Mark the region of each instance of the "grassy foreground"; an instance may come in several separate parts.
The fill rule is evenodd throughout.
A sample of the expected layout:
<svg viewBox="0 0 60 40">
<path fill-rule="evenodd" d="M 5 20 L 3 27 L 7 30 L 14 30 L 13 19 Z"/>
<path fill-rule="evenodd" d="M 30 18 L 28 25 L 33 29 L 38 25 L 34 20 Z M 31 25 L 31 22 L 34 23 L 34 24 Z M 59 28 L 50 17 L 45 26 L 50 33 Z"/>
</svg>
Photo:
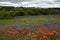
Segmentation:
<svg viewBox="0 0 60 40">
<path fill-rule="evenodd" d="M 25 16 L 25 17 L 15 17 L 14 19 L 5 19 L 5 20 L 0 20 L 0 40 L 60 40 L 60 19 L 59 16 L 58 17 L 57 16 Z M 46 24 L 47 22 L 48 26 L 47 25 L 44 25 L 44 23 Z M 33 24 L 33 23 L 37 23 L 37 24 Z M 56 25 L 56 24 L 59 24 L 59 25 Z M 20 25 L 22 25 L 21 27 Z M 26 26 L 27 25 L 27 26 Z M 42 26 L 41 25 L 42 25 Z M 55 25 L 55 26 L 54 26 Z M 7 28 L 8 27 L 8 28 Z"/>
<path fill-rule="evenodd" d="M 60 23 L 60 18 L 59 17 L 55 17 L 43 16 L 38 16 L 32 17 L 34 16 L 30 17 L 26 16 L 27 17 L 19 17 L 12 19 L 10 19 L 0 20 L 0 27 L 6 27 L 8 25 L 17 24 L 21 24 L 25 25 L 23 24 L 28 25 L 29 23 L 40 22 L 46 22 L 51 21 L 55 21 Z"/>
</svg>

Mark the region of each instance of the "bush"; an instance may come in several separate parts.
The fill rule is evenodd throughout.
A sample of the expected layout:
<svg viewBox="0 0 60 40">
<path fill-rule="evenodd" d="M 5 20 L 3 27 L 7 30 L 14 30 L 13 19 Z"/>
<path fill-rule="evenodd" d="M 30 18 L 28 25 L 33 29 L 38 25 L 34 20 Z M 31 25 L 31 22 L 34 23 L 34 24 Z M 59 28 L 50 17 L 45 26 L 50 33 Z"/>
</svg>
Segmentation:
<svg viewBox="0 0 60 40">
<path fill-rule="evenodd" d="M 15 15 L 13 11 L 0 11 L 0 19 L 9 19 L 15 17 Z"/>
</svg>

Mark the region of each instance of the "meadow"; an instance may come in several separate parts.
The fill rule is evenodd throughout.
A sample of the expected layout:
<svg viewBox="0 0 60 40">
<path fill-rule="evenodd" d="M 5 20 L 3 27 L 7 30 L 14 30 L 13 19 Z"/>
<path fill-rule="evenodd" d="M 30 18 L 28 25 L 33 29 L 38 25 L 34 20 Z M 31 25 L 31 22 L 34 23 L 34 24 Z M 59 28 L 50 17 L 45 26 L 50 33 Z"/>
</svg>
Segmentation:
<svg viewBox="0 0 60 40">
<path fill-rule="evenodd" d="M 12 19 L 1 19 L 0 22 L 0 27 L 6 27 L 10 25 L 14 25 L 12 26 L 16 25 L 14 26 L 23 25 L 29 25 L 31 23 L 36 23 L 41 22 L 39 23 L 43 23 L 47 22 L 45 23 L 49 22 L 47 23 L 51 22 L 55 22 L 59 24 L 60 22 L 60 16 L 58 15 L 55 16 L 53 15 L 48 16 L 50 15 L 44 15 L 46 16 L 42 15 L 40 16 L 22 16 L 16 17 Z"/>
<path fill-rule="evenodd" d="M 60 40 L 60 16 L 58 15 L 53 16 L 55 15 L 48 15 L 50 16 L 46 15 L 42 15 L 40 16 L 19 16 L 12 19 L 1 19 L 0 22 L 0 40 Z"/>
</svg>

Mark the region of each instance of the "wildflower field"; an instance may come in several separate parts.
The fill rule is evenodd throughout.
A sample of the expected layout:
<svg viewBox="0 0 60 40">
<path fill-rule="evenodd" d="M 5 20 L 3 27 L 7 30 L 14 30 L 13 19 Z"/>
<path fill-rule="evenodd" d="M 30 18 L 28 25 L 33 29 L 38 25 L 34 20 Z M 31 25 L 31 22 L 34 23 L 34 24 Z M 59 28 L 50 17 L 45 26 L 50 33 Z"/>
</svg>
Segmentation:
<svg viewBox="0 0 60 40">
<path fill-rule="evenodd" d="M 20 18 L 11 19 L 5 20 L 0 20 L 0 40 L 60 40 L 60 18 L 56 17 L 51 18 L 53 17 L 28 17 L 26 18 L 22 17 Z"/>
</svg>

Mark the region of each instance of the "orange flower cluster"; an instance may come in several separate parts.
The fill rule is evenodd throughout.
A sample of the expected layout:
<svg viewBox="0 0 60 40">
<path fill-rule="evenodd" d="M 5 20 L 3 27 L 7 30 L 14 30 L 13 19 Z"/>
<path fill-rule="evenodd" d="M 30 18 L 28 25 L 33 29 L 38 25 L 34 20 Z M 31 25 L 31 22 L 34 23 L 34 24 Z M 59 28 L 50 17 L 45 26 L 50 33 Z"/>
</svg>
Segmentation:
<svg viewBox="0 0 60 40">
<path fill-rule="evenodd" d="M 13 37 L 13 40 L 60 40 L 60 36 L 57 35 L 60 35 L 60 28 L 59 30 L 60 26 L 57 26 L 51 30 L 46 27 L 41 28 L 38 26 L 37 28 L 36 26 L 29 29 L 23 28 L 21 28 L 23 29 L 14 27 L 10 28 L 4 28 L 0 30 L 0 35 L 4 35 L 3 36 L 4 39 L 1 40 L 9 40 L 9 37 L 7 36 Z M 36 31 L 32 30 L 32 29 L 36 28 Z M 34 26 L 33 24 L 32 26 Z M 0 37 L 0 39 L 1 39 L 1 38 Z"/>
</svg>

